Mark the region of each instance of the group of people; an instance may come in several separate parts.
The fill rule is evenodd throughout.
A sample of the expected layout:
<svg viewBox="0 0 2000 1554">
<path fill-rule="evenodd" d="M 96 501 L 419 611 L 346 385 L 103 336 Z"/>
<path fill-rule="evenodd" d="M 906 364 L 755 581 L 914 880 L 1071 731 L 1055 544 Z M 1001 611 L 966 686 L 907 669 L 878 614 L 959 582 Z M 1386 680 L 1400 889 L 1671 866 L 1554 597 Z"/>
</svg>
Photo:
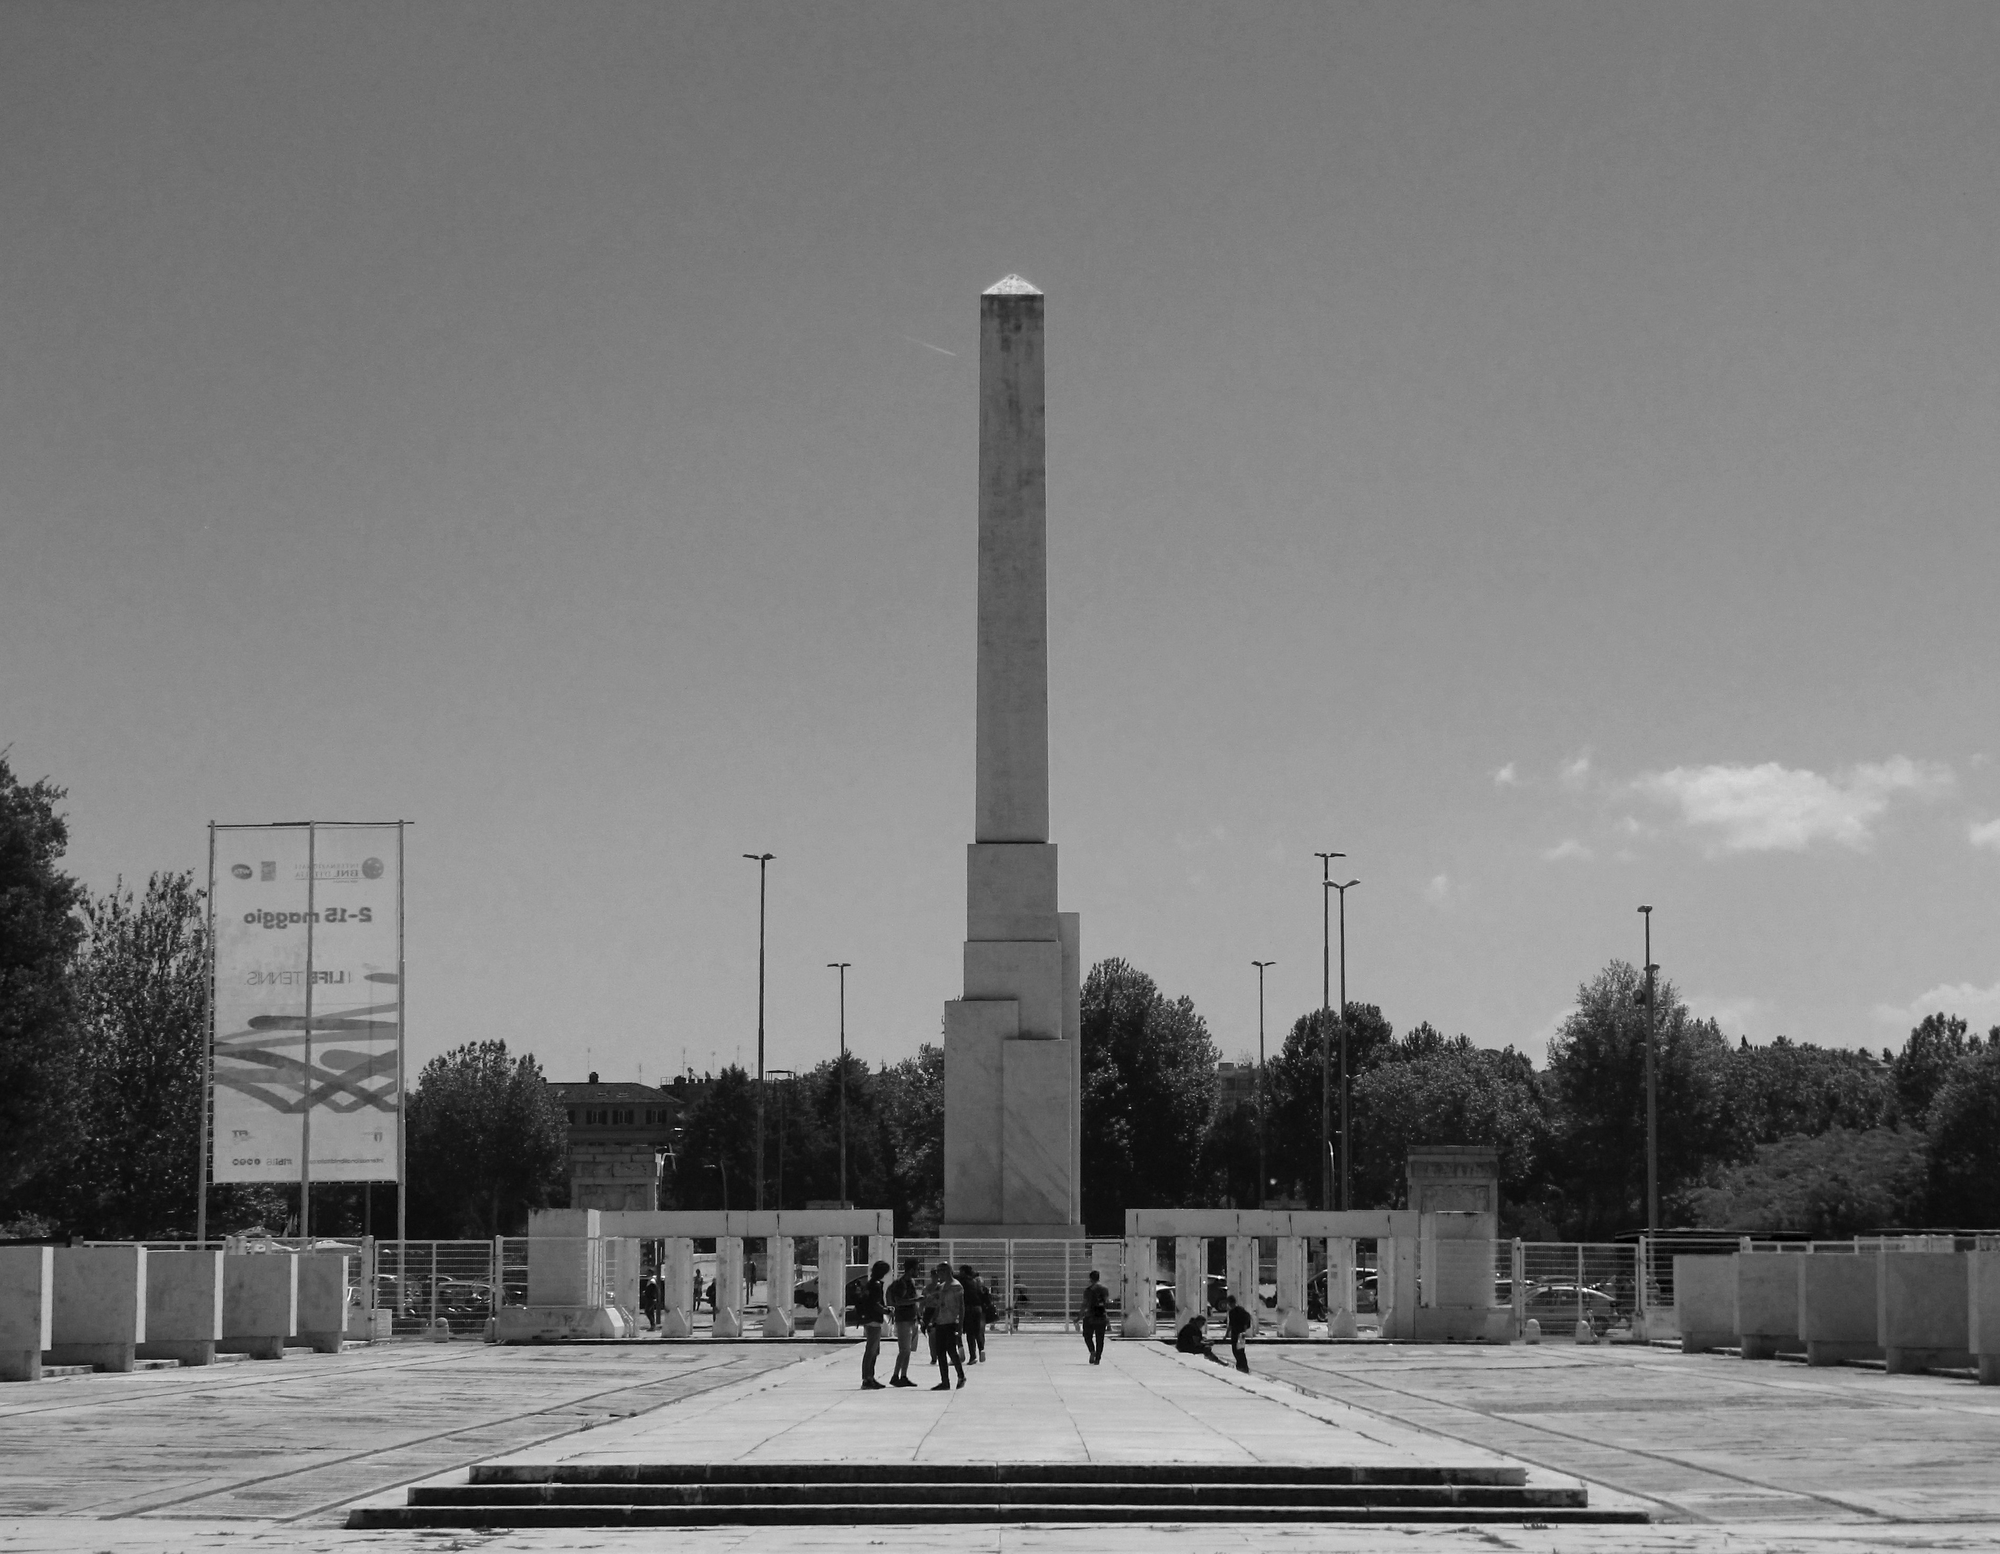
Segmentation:
<svg viewBox="0 0 2000 1554">
<path fill-rule="evenodd" d="M 657 1330 L 667 1305 L 666 1281 L 662 1274 L 650 1273 L 641 1278 L 639 1289 L 639 1304 L 650 1330 Z M 705 1280 L 698 1266 L 693 1272 L 690 1311 L 698 1311 L 706 1298 L 711 1314 L 715 1309 L 720 1279 Z M 753 1289 L 758 1266 L 751 1260 L 745 1264 L 745 1287 Z"/>
<path fill-rule="evenodd" d="M 1250 1371 L 1245 1348 L 1246 1339 L 1256 1326 L 1256 1318 L 1235 1296 L 1225 1291 L 1222 1297 L 1227 1306 L 1226 1330 L 1236 1369 L 1246 1373 Z M 1183 1353 L 1200 1354 L 1217 1363 L 1223 1363 L 1206 1338 L 1206 1313 L 1196 1309 L 1176 1332 L 1176 1349 Z"/>
<path fill-rule="evenodd" d="M 865 1339 L 862 1366 L 863 1390 L 917 1386 L 907 1372 L 920 1335 L 925 1337 L 941 1376 L 933 1391 L 951 1391 L 953 1370 L 960 1388 L 966 1386 L 966 1365 L 986 1360 L 985 1330 L 996 1315 L 990 1291 L 970 1263 L 954 1271 L 948 1261 L 935 1264 L 928 1284 L 920 1284 L 920 1259 L 908 1258 L 899 1277 L 884 1285 L 891 1268 L 885 1260 L 874 1263 L 857 1302 L 857 1314 Z M 890 1380 L 884 1384 L 876 1375 L 884 1328 L 893 1322 L 897 1351 Z"/>
</svg>

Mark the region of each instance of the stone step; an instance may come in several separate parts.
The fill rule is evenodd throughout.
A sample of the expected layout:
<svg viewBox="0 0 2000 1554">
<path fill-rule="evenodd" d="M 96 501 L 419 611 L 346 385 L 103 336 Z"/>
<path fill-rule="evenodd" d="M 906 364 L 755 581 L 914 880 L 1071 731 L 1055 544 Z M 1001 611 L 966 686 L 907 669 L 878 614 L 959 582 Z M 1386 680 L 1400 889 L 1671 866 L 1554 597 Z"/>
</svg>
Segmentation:
<svg viewBox="0 0 2000 1554">
<path fill-rule="evenodd" d="M 472 1465 L 470 1485 L 535 1484 L 596 1485 L 757 1484 L 1003 1484 L 1011 1482 L 1078 1484 L 1249 1485 L 1253 1484 L 1352 1485 L 1526 1485 L 1527 1468 L 1509 1464 L 1439 1465 L 1318 1465 L 1183 1463 L 755 1463 L 497 1463 Z"/>
<path fill-rule="evenodd" d="M 349 1529 L 663 1527 L 722 1526 L 1097 1523 L 1417 1523 L 1421 1524 L 1532 1523 L 1538 1526 L 1647 1522 L 1645 1511 L 1538 1506 L 1393 1505 L 1378 1503 L 1335 1507 L 1222 1503 L 1194 1505 L 1071 1503 L 1055 1507 L 994 1502 L 979 1504 L 822 1503 L 728 1506 L 670 1506 L 619 1504 L 562 1506 L 420 1505 L 356 1507 L 348 1515 Z"/>
<path fill-rule="evenodd" d="M 1129 1506 L 1166 1510 L 1220 1504 L 1239 1506 L 1345 1508 L 1379 1506 L 1584 1507 L 1589 1501 L 1582 1485 L 1502 1486 L 1267 1483 L 1259 1484 L 1060 1483 L 1013 1481 L 1005 1483 L 769 1483 L 649 1485 L 461 1485 L 412 1488 L 407 1503 L 425 1506 L 553 1506 L 714 1507 L 842 1505 L 863 1506 L 1007 1505 L 1057 1507 L 1074 1505 Z"/>
</svg>

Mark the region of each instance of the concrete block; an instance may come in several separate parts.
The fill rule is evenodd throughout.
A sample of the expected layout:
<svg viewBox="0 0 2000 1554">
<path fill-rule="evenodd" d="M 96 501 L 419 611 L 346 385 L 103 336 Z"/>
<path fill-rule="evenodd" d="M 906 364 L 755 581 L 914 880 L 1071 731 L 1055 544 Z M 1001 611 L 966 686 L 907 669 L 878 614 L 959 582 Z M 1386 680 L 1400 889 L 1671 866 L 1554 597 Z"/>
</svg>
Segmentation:
<svg viewBox="0 0 2000 1554">
<path fill-rule="evenodd" d="M 1057 846 L 1051 843 L 973 843 L 967 847 L 967 940 L 972 941 L 1053 941 L 1059 938 L 1056 916 L 1057 894 Z"/>
<path fill-rule="evenodd" d="M 347 1316 L 350 1308 L 347 1279 L 348 1259 L 340 1253 L 315 1253 L 298 1255 L 298 1286 L 295 1336 L 302 1345 L 310 1345 L 316 1352 L 338 1354 L 348 1337 Z"/>
<path fill-rule="evenodd" d="M 1734 1347 L 1738 1338 L 1735 1329 L 1735 1271 L 1732 1257 L 1677 1254 L 1673 1260 L 1676 1310 L 1678 1314 L 1683 1353 L 1698 1353 L 1721 1347 Z"/>
<path fill-rule="evenodd" d="M 950 1122 L 945 1135 L 945 1217 L 951 1224 L 1003 1223 L 1002 1190 L 1003 1044 L 1019 1033 L 1019 1005 L 1011 1000 L 954 1000 L 945 1004 L 945 1110 Z"/>
<path fill-rule="evenodd" d="M 1071 1047 L 1054 1041 L 1009 1040 L 1002 1043 L 1002 1215 L 1008 1224 L 1025 1225 L 1073 1222 L 1077 1217 L 1070 1176 L 1072 1120 L 1075 1112 L 1071 1092 Z"/>
<path fill-rule="evenodd" d="M 1177 1327 L 1194 1314 L 1207 1312 L 1205 1295 L 1207 1259 L 1206 1237 L 1183 1235 L 1175 1238 L 1174 1320 Z"/>
<path fill-rule="evenodd" d="M 1381 1338 L 1394 1341 L 1410 1341 L 1415 1338 L 1419 1295 L 1418 1266 L 1420 1243 L 1417 1234 L 1406 1234 L 1378 1242 L 1377 1286 Z"/>
<path fill-rule="evenodd" d="M 1780 1352 L 1801 1353 L 1805 1347 L 1799 1331 L 1801 1266 L 1810 1254 L 1783 1252 L 1748 1252 L 1733 1255 L 1735 1278 L 1734 1321 L 1743 1359 L 1774 1359 Z"/>
<path fill-rule="evenodd" d="M 221 1353 L 243 1353 L 258 1359 L 282 1360 L 287 1336 L 296 1331 L 298 1304 L 298 1259 L 291 1254 L 226 1254 L 223 1272 L 224 1295 L 223 1336 L 216 1349 Z"/>
<path fill-rule="evenodd" d="M 1301 1339 L 1310 1337 L 1310 1325 L 1307 1310 L 1308 1257 L 1306 1239 L 1301 1237 L 1283 1236 L 1276 1241 L 1276 1324 L 1279 1337 Z"/>
<path fill-rule="evenodd" d="M 844 1336 L 847 1330 L 845 1293 L 849 1255 L 847 1238 L 840 1236 L 819 1236 L 817 1240 L 818 1289 L 819 1305 L 813 1329 L 814 1339 L 832 1339 Z"/>
<path fill-rule="evenodd" d="M 1877 1254 L 1810 1253 L 1799 1261 L 1798 1317 L 1799 1337 L 1805 1346 L 1809 1366 L 1827 1366 L 1847 1361 L 1882 1359 L 1877 1306 L 1879 1296 Z"/>
<path fill-rule="evenodd" d="M 666 1338 L 685 1339 L 693 1336 L 693 1302 L 694 1242 L 691 1236 L 672 1236 L 663 1239 L 660 1269 L 665 1297 L 661 1323 L 662 1336 Z"/>
<path fill-rule="evenodd" d="M 964 998 L 972 1001 L 1013 1000 L 1016 1005 L 1019 1037 L 1060 1040 L 1064 1021 L 1062 976 L 1063 954 L 1061 942 L 1054 937 L 1046 941 L 968 941 L 964 946 Z"/>
<path fill-rule="evenodd" d="M 1893 1374 L 1940 1368 L 1973 1368 L 1974 1360 L 1970 1350 L 1969 1279 L 1964 1252 L 1882 1252 L 1878 1265 L 1878 1336 L 1887 1370 Z"/>
<path fill-rule="evenodd" d="M 1151 1236 L 1126 1237 L 1124 1245 L 1121 1297 L 1122 1316 L 1121 1335 L 1130 1338 L 1149 1338 L 1154 1335 L 1156 1323 L 1156 1242 Z"/>
<path fill-rule="evenodd" d="M 792 1298 L 795 1286 L 795 1244 L 790 1236 L 767 1237 L 763 1269 L 767 1294 L 767 1309 L 762 1325 L 763 1335 L 768 1338 L 789 1339 L 795 1334 Z"/>
<path fill-rule="evenodd" d="M 1975 1357 L 1980 1385 L 2000 1385 L 2000 1251 L 1977 1251 L 1966 1254 L 1968 1281 L 1968 1346 Z"/>
<path fill-rule="evenodd" d="M 1476 1212 L 1443 1211 L 1422 1215 L 1422 1261 L 1426 1286 L 1423 1305 L 1437 1307 L 1490 1308 L 1494 1303 L 1496 1288 L 1496 1247 L 1492 1232 L 1492 1216 Z"/>
<path fill-rule="evenodd" d="M 716 1247 L 714 1315 L 711 1337 L 719 1339 L 733 1339 L 743 1336 L 742 1310 L 745 1304 L 744 1273 L 744 1241 L 741 1236 L 717 1237 Z"/>
<path fill-rule="evenodd" d="M 52 1341 L 45 1355 L 50 1363 L 60 1365 L 88 1364 L 107 1371 L 130 1371 L 135 1365 L 137 1345 L 146 1342 L 146 1249 L 136 1245 L 55 1248 Z"/>
<path fill-rule="evenodd" d="M 147 1259 L 146 1312 L 147 1338 L 136 1350 L 139 1359 L 172 1359 L 187 1367 L 213 1364 L 217 1344 L 223 1336 L 224 1254 L 220 1249 L 182 1252 L 151 1252 Z"/>
<path fill-rule="evenodd" d="M 42 1354 L 51 1345 L 54 1284 L 54 1248 L 45 1246 L 0 1247 L 0 1381 L 35 1381 L 41 1378 Z"/>
<path fill-rule="evenodd" d="M 503 1344 L 553 1341 L 618 1339 L 632 1336 L 623 1314 L 615 1307 L 562 1306 L 558 1307 L 508 1306 L 501 1309 L 494 1322 L 495 1341 Z"/>
</svg>

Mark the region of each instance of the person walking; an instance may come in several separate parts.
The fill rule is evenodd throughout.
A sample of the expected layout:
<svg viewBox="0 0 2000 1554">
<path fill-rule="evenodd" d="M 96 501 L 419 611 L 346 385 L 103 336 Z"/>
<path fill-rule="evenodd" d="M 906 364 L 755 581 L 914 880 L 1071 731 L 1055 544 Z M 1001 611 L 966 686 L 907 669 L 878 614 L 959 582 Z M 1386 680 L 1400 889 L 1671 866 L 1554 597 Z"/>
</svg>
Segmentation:
<svg viewBox="0 0 2000 1554">
<path fill-rule="evenodd" d="M 690 1316 L 698 1312 L 702 1302 L 704 1291 L 704 1282 L 698 1266 L 693 1273 L 692 1299 L 690 1309 Z"/>
<path fill-rule="evenodd" d="M 1080 1324 L 1089 1354 L 1089 1364 L 1096 1365 L 1101 1363 L 1106 1333 L 1109 1325 L 1109 1290 L 1101 1281 L 1098 1270 L 1092 1269 L 1088 1275 L 1088 1282 L 1083 1292 L 1080 1313 Z"/>
<path fill-rule="evenodd" d="M 639 1299 L 641 1311 L 647 1322 L 649 1331 L 658 1329 L 658 1312 L 660 1307 L 659 1280 L 655 1275 L 647 1274 L 640 1282 Z"/>
<path fill-rule="evenodd" d="M 887 1262 L 879 1261 L 873 1264 L 857 1305 L 857 1313 L 865 1337 L 861 1386 L 863 1390 L 883 1390 L 886 1386 L 876 1379 L 875 1371 L 880 1349 L 886 1308 L 883 1278 L 891 1269 Z"/>
<path fill-rule="evenodd" d="M 967 1363 L 980 1364 L 985 1358 L 985 1328 L 992 1314 L 990 1293 L 971 1264 L 960 1267 L 960 1282 L 964 1292 L 965 1313 L 963 1331 Z"/>
<path fill-rule="evenodd" d="M 932 1390 L 952 1391 L 950 1369 L 956 1367 L 959 1388 L 964 1388 L 967 1379 L 960 1344 L 960 1335 L 965 1309 L 964 1289 L 954 1278 L 949 1264 L 941 1262 L 935 1268 L 931 1311 L 933 1316 L 932 1331 L 933 1348 L 942 1380 Z"/>
<path fill-rule="evenodd" d="M 1236 1369 L 1245 1373 L 1250 1372 L 1244 1345 L 1248 1335 L 1255 1325 L 1255 1318 L 1234 1294 L 1226 1295 L 1228 1302 L 1228 1335 Z"/>
<path fill-rule="evenodd" d="M 912 1387 L 918 1385 L 908 1378 L 909 1362 L 915 1348 L 917 1339 L 919 1290 L 916 1277 L 919 1264 L 917 1258 L 909 1258 L 904 1261 L 902 1275 L 889 1285 L 885 1293 L 895 1327 L 898 1349 L 889 1387 Z"/>
</svg>

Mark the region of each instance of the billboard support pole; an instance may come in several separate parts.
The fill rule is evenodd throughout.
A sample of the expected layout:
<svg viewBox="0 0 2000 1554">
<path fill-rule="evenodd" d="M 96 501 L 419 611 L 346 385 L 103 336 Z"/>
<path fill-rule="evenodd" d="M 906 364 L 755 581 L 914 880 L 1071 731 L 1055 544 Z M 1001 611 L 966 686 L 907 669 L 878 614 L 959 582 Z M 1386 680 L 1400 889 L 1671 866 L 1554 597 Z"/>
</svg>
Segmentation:
<svg viewBox="0 0 2000 1554">
<path fill-rule="evenodd" d="M 215 949 L 214 920 L 215 862 L 215 823 L 211 820 L 208 827 L 208 863 L 204 957 L 204 1008 L 202 1026 L 203 1038 L 200 1089 L 201 1111 L 197 1165 L 197 1208 L 195 1241 L 198 1248 L 205 1243 L 207 1224 L 208 1159 L 211 1140 L 212 1079 L 213 1071 Z"/>
<path fill-rule="evenodd" d="M 299 1236 L 309 1243 L 311 1120 L 313 1089 L 312 1028 L 316 902 L 316 827 L 314 822 L 307 821 L 307 894 L 305 930 L 306 944 L 306 980 L 304 1010 L 300 1174 Z"/>
<path fill-rule="evenodd" d="M 405 1063 L 405 1041 L 407 998 L 407 975 L 405 961 L 404 875 L 405 829 L 407 822 L 399 820 L 397 824 L 397 965 L 398 984 L 396 1124 L 397 1214 L 398 1270 L 402 1270 L 406 1256 L 408 1175 L 407 1170 L 405 1117 L 407 1106 Z"/>
</svg>

